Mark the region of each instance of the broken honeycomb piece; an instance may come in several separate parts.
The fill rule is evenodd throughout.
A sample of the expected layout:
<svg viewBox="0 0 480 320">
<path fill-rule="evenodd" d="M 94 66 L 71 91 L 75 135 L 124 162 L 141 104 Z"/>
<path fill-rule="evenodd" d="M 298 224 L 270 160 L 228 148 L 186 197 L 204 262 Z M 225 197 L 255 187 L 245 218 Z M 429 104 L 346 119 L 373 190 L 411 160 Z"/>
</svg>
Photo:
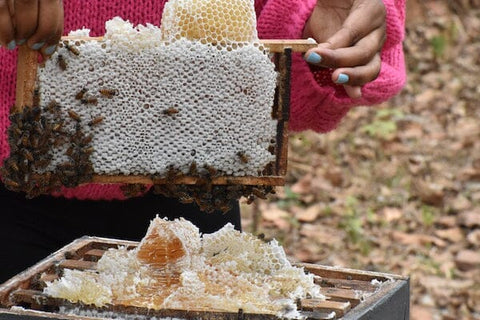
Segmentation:
<svg viewBox="0 0 480 320">
<path fill-rule="evenodd" d="M 159 269 L 164 268 L 169 263 L 173 263 L 177 261 L 186 254 L 181 241 L 168 227 L 168 223 L 163 220 L 154 220 L 159 222 L 151 225 L 147 232 L 147 234 L 143 239 L 140 244 L 137 251 L 137 257 L 140 262 Z"/>
<path fill-rule="evenodd" d="M 166 41 L 173 41 L 181 38 L 185 38 L 189 40 L 198 40 L 204 43 L 224 44 L 234 42 L 251 42 L 257 40 L 256 23 L 256 18 L 253 0 L 172 0 L 166 3 L 163 13 L 162 20 L 162 38 Z"/>
<path fill-rule="evenodd" d="M 117 304 L 156 309 L 209 310 L 236 312 L 241 309 L 248 313 L 272 314 L 281 317 L 294 318 L 299 316 L 296 306 L 296 300 L 308 297 L 321 299 L 320 287 L 313 282 L 313 275 L 304 273 L 303 269 L 291 265 L 287 259 L 284 250 L 274 241 L 266 243 L 249 234 L 234 230 L 233 225 L 228 224 L 219 231 L 202 237 L 194 225 L 183 219 L 168 221 L 157 217 L 152 221 L 145 237 L 136 249 L 130 251 L 125 248 L 109 249 L 99 261 L 97 272 L 68 272 L 60 279 L 48 284 L 44 291 L 51 296 L 103 306 L 107 304 Z M 96 287 L 90 287 L 90 283 L 95 283 Z M 98 292 L 107 293 L 102 296 Z"/>
</svg>

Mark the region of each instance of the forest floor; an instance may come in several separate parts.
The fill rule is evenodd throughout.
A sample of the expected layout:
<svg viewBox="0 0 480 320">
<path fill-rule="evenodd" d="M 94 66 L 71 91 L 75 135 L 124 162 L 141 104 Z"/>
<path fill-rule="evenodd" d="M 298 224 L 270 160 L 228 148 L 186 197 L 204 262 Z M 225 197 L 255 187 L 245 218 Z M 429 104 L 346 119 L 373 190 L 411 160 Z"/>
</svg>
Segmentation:
<svg viewBox="0 0 480 320">
<path fill-rule="evenodd" d="M 405 89 L 391 101 L 375 107 L 353 109 L 336 130 L 324 135 L 308 132 L 291 135 L 287 186 L 277 189 L 277 194 L 264 201 L 256 201 L 253 206 L 241 205 L 245 231 L 265 234 L 267 239 L 275 238 L 281 242 L 292 260 L 409 276 L 411 283 L 411 320 L 480 319 L 480 2 L 458 1 L 410 1 L 405 47 L 409 78 Z"/>
</svg>

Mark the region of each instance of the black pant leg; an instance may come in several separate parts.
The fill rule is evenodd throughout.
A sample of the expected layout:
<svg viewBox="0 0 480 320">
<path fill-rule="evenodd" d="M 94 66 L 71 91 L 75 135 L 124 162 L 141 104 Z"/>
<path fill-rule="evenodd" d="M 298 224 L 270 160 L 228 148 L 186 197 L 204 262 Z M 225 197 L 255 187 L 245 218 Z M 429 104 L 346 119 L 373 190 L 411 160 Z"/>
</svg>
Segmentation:
<svg viewBox="0 0 480 320">
<path fill-rule="evenodd" d="M 182 217 L 192 222 L 204 233 L 210 233 L 219 229 L 229 222 L 233 224 L 237 230 L 241 229 L 240 212 L 238 202 L 233 203 L 233 208 L 227 214 L 216 212 L 212 214 L 201 212 L 195 204 L 184 205 L 173 199 L 151 194 L 122 201 L 109 201 L 73 200 L 44 196 L 29 200 L 22 194 L 8 191 L 1 184 L 0 189 L 0 206 L 1 210 L 0 219 L 0 242 L 3 246 L 0 250 L 0 283 L 31 266 L 72 241 L 86 235 L 138 241 L 145 235 L 150 222 L 156 215 L 171 219 Z"/>
</svg>

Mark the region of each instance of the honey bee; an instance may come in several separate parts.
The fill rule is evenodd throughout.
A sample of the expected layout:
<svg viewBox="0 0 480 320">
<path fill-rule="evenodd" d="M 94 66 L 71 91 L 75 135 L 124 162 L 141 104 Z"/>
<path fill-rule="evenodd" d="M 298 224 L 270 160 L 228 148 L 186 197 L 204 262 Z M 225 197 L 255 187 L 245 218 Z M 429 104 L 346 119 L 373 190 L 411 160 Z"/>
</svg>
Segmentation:
<svg viewBox="0 0 480 320">
<path fill-rule="evenodd" d="M 103 88 L 105 89 L 100 89 L 99 91 L 101 95 L 106 97 L 110 99 L 114 96 L 118 94 L 118 91 L 115 89 L 109 89 Z"/>
<path fill-rule="evenodd" d="M 163 114 L 170 116 L 174 115 L 175 114 L 179 113 L 179 110 L 173 107 L 170 107 L 170 108 L 163 110 Z"/>
<path fill-rule="evenodd" d="M 104 119 L 104 117 L 102 116 L 98 116 L 94 118 L 90 121 L 88 123 L 89 126 L 93 126 L 98 124 L 102 122 Z"/>
<path fill-rule="evenodd" d="M 64 124 L 62 120 L 61 122 L 59 122 L 53 125 L 52 130 L 52 131 L 56 132 L 60 132 L 63 127 Z"/>
<path fill-rule="evenodd" d="M 30 146 L 29 139 L 30 141 L 29 136 L 27 133 L 26 133 L 24 133 L 19 140 L 17 144 L 19 146 L 29 147 Z"/>
<path fill-rule="evenodd" d="M 189 195 L 185 192 L 181 192 L 177 195 L 180 202 L 185 204 L 192 203 L 194 202 L 194 198 Z"/>
<path fill-rule="evenodd" d="M 245 164 L 249 162 L 250 159 L 248 155 L 246 155 L 244 151 L 239 151 L 238 153 L 237 151 L 237 156 L 239 157 L 241 162 Z"/>
<path fill-rule="evenodd" d="M 31 139 L 31 145 L 34 149 L 38 149 L 38 148 L 40 144 L 40 138 L 37 136 L 32 136 Z"/>
<path fill-rule="evenodd" d="M 84 137 L 81 142 L 82 145 L 88 145 L 93 139 L 93 135 L 89 135 L 85 137 Z"/>
<path fill-rule="evenodd" d="M 88 104 L 97 105 L 98 103 L 98 99 L 95 97 L 91 96 L 89 97 L 85 97 L 81 99 L 81 103 L 84 104 Z"/>
<path fill-rule="evenodd" d="M 79 122 L 81 119 L 79 115 L 74 110 L 70 109 L 69 111 L 68 109 L 68 113 L 69 117 L 73 119 L 74 120 Z"/>
<path fill-rule="evenodd" d="M 12 189 L 16 189 L 20 187 L 20 184 L 17 182 L 9 178 L 5 177 L 3 177 L 3 181 L 6 187 Z"/>
<path fill-rule="evenodd" d="M 211 177 L 215 177 L 217 174 L 217 170 L 213 167 L 209 165 L 205 164 L 204 167 L 208 172 L 208 173 L 210 176 Z"/>
<path fill-rule="evenodd" d="M 43 160 L 38 160 L 34 162 L 34 166 L 37 168 L 41 169 L 45 168 L 50 164 L 50 160 L 48 159 L 41 159 Z"/>
<path fill-rule="evenodd" d="M 33 106 L 35 107 L 31 108 L 31 115 L 34 121 L 37 125 L 41 118 L 41 108 L 38 106 Z"/>
<path fill-rule="evenodd" d="M 58 102 L 55 100 L 51 100 L 45 109 L 47 111 L 53 114 L 59 111 L 60 106 Z"/>
<path fill-rule="evenodd" d="M 257 188 L 253 188 L 252 191 L 253 194 L 257 197 L 261 199 L 267 199 L 266 194 L 264 192 Z"/>
<path fill-rule="evenodd" d="M 70 45 L 67 43 L 65 43 L 65 48 L 70 52 L 77 56 L 81 55 L 80 54 L 80 50 L 79 52 L 78 48 L 74 47 L 75 46 Z"/>
<path fill-rule="evenodd" d="M 187 173 L 191 176 L 197 176 L 198 174 L 197 165 L 195 161 L 193 161 L 190 165 L 189 172 Z"/>
<path fill-rule="evenodd" d="M 75 95 L 75 99 L 78 100 L 84 99 L 83 98 L 85 94 L 88 90 L 89 89 L 83 88 Z"/>
<path fill-rule="evenodd" d="M 20 169 L 16 162 L 14 161 L 10 161 L 7 163 L 5 164 L 10 168 L 8 169 L 12 169 L 13 171 L 18 173 L 20 170 Z"/>
<path fill-rule="evenodd" d="M 94 148 L 92 147 L 87 147 L 89 148 L 85 148 L 83 151 L 85 155 L 90 155 L 94 152 Z"/>
<path fill-rule="evenodd" d="M 35 88 L 33 92 L 33 106 L 35 107 L 40 105 L 40 97 L 39 88 Z"/>
<path fill-rule="evenodd" d="M 35 161 L 34 160 L 33 154 L 28 150 L 26 149 L 22 149 L 22 152 L 25 158 L 26 159 L 31 162 Z"/>
<path fill-rule="evenodd" d="M 65 152 L 66 155 L 70 157 L 73 157 L 74 153 L 76 148 L 72 146 L 70 146 Z"/>
<path fill-rule="evenodd" d="M 67 63 L 64 57 L 62 56 L 64 55 L 59 54 L 57 60 L 58 65 L 62 71 L 65 71 L 67 68 Z"/>
</svg>

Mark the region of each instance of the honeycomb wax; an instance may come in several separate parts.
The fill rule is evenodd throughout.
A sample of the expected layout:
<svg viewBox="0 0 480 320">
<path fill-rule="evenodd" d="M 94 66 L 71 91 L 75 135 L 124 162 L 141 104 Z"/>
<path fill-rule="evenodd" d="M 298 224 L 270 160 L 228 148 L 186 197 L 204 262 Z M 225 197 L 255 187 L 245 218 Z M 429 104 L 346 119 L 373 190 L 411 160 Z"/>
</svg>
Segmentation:
<svg viewBox="0 0 480 320">
<path fill-rule="evenodd" d="M 162 38 L 167 41 L 173 41 L 176 39 L 185 38 L 189 40 L 199 40 L 205 43 L 216 43 L 225 44 L 231 42 L 251 42 L 257 40 L 256 23 L 256 19 L 254 5 L 254 0 L 170 0 L 165 6 L 162 18 Z"/>
</svg>

